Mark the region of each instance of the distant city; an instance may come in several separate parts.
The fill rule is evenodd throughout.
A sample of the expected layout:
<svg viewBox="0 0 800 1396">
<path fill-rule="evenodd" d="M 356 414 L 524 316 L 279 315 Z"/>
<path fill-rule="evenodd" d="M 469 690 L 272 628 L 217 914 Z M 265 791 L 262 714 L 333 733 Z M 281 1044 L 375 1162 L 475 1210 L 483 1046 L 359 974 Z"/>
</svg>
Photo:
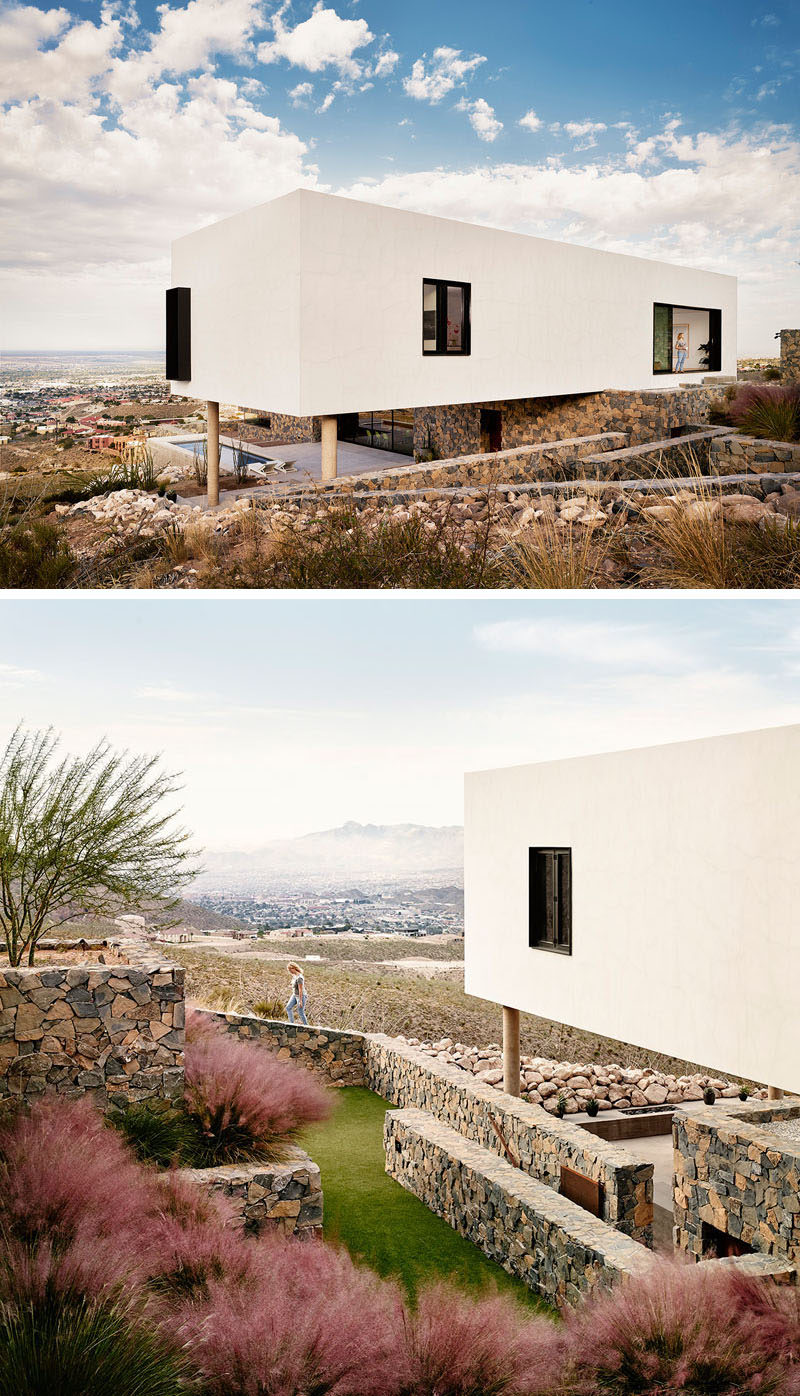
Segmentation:
<svg viewBox="0 0 800 1396">
<path fill-rule="evenodd" d="M 26 353 L 4 354 L 0 378 L 0 435 L 7 439 L 35 435 L 57 439 L 91 437 L 106 429 L 123 436 L 134 422 L 139 426 L 149 420 L 163 421 L 165 413 L 181 411 L 181 404 L 170 396 L 164 373 L 164 356 L 156 351 L 136 353 Z"/>
</svg>

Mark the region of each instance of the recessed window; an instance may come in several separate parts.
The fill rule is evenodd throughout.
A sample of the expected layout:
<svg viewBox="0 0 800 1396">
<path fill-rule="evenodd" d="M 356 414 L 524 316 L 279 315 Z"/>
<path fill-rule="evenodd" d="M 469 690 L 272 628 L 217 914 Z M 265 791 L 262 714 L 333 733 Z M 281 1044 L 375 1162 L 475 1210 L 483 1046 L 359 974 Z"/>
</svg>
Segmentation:
<svg viewBox="0 0 800 1396">
<path fill-rule="evenodd" d="M 531 947 L 571 955 L 572 921 L 572 877 L 570 848 L 529 848 L 529 943 Z"/>
<path fill-rule="evenodd" d="M 715 309 L 680 306 L 655 302 L 653 318 L 653 374 L 677 374 L 689 372 L 714 372 L 721 370 L 721 310 Z"/>
<path fill-rule="evenodd" d="M 174 287 L 166 290 L 166 360 L 165 375 L 167 379 L 183 382 L 191 380 L 191 289 L 187 287 Z"/>
<path fill-rule="evenodd" d="M 448 355 L 466 355 L 470 353 L 470 284 L 440 280 L 426 279 L 423 283 L 422 327 L 422 342 L 423 354 Z"/>
</svg>

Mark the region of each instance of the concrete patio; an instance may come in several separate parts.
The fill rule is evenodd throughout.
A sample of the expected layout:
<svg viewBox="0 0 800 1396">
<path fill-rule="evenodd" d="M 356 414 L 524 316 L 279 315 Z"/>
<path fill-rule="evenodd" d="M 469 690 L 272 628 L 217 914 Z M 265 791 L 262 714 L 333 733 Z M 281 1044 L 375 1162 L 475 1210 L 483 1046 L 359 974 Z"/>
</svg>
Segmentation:
<svg viewBox="0 0 800 1396">
<path fill-rule="evenodd" d="M 262 484 L 246 486 L 240 489 L 221 491 L 220 506 L 227 505 L 241 497 L 259 497 L 279 494 L 287 487 L 319 482 L 322 477 L 322 442 L 284 443 L 266 446 L 245 442 L 248 453 L 286 462 L 287 469 L 271 472 Z M 339 441 L 337 451 L 339 478 L 368 473 L 394 466 L 412 464 L 412 457 L 387 451 Z M 208 509 L 207 495 L 183 497 L 178 493 L 178 502 L 202 509 Z M 228 443 L 233 439 L 226 436 L 221 441 Z"/>
</svg>

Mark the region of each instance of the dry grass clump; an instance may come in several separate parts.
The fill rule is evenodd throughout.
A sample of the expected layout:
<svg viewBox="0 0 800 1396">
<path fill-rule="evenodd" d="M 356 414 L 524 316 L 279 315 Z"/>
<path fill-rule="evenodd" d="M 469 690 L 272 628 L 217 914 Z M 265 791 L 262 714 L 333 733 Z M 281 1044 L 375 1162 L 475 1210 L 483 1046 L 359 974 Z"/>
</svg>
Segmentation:
<svg viewBox="0 0 800 1396">
<path fill-rule="evenodd" d="M 757 589 L 792 588 L 800 585 L 800 523 L 781 515 L 766 519 L 762 525 L 738 522 L 726 516 L 721 489 L 698 481 L 687 500 L 675 499 L 665 517 L 650 517 L 645 525 L 662 558 L 647 570 L 647 579 L 665 587 L 724 589 L 752 588 Z"/>
<path fill-rule="evenodd" d="M 505 556 L 505 577 L 508 585 L 529 589 L 591 589 L 607 584 L 611 562 L 621 529 L 620 522 L 607 519 L 598 526 L 588 523 L 560 521 L 555 511 L 544 510 L 530 528 L 510 539 Z"/>
<path fill-rule="evenodd" d="M 738 387 L 727 404 L 727 415 L 730 422 L 746 434 L 763 439 L 792 442 L 800 440 L 800 384 L 775 385 L 760 385 L 748 384 Z"/>
</svg>

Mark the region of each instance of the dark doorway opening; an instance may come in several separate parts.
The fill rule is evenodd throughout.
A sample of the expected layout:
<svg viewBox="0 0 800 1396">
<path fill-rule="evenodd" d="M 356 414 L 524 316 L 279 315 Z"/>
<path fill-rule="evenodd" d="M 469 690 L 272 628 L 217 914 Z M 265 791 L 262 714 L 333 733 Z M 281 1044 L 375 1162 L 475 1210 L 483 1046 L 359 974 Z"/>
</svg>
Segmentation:
<svg viewBox="0 0 800 1396">
<path fill-rule="evenodd" d="M 499 452 L 502 448 L 502 414 L 500 410 L 481 408 L 480 413 L 480 440 L 482 453 Z"/>
<path fill-rule="evenodd" d="M 742 1240 L 707 1223 L 703 1222 L 701 1232 L 702 1254 L 704 1258 L 721 1258 L 739 1256 L 753 1253 L 753 1247 Z"/>
</svg>

